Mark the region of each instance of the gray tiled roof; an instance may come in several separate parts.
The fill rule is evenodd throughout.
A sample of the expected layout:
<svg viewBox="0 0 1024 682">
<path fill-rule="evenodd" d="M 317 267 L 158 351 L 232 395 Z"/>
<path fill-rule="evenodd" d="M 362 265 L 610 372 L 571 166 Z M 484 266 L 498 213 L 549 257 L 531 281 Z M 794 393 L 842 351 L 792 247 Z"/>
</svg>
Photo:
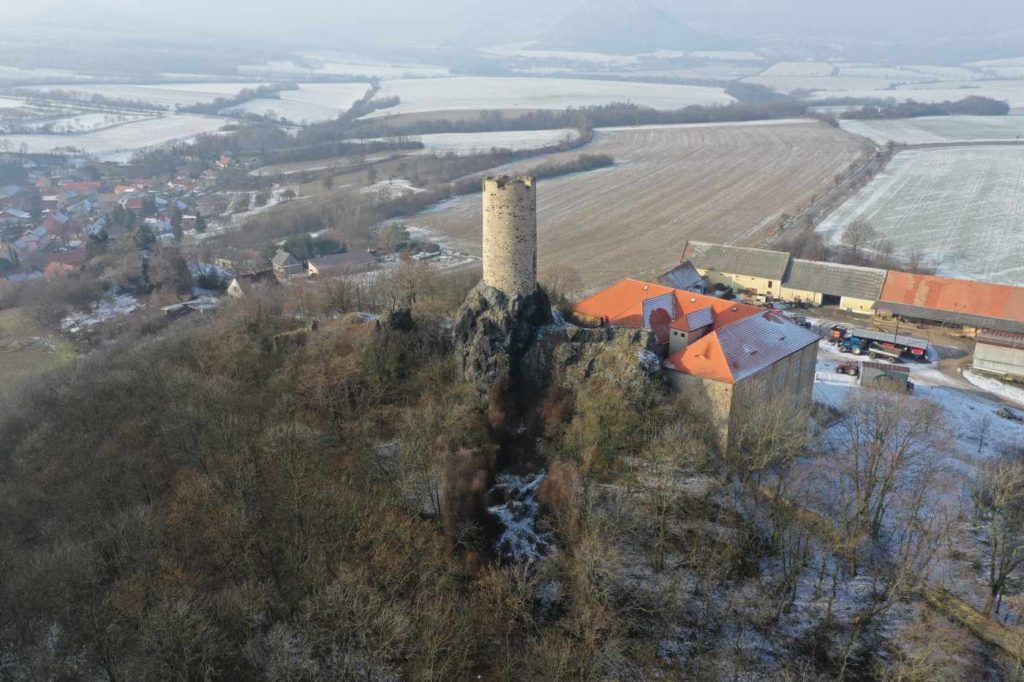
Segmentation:
<svg viewBox="0 0 1024 682">
<path fill-rule="evenodd" d="M 291 254 L 282 250 L 278 250 L 272 260 L 273 265 L 278 266 L 285 266 L 297 263 Z"/>
<path fill-rule="evenodd" d="M 815 292 L 833 296 L 845 296 L 859 299 L 875 301 L 879 299 L 886 279 L 887 271 L 880 269 L 798 259 L 793 259 L 783 285 L 791 289 Z"/>
<path fill-rule="evenodd" d="M 692 262 L 694 266 L 700 269 L 726 273 L 759 277 L 771 280 L 782 281 L 788 267 L 790 258 L 788 253 L 751 248 L 722 245 L 696 241 L 689 241 L 684 251 L 683 259 Z"/>
<path fill-rule="evenodd" d="M 816 333 L 799 326 L 771 313 L 764 313 L 739 320 L 717 331 L 718 340 L 735 381 L 740 381 L 785 358 L 819 341 L 821 337 Z"/>
<path fill-rule="evenodd" d="M 686 261 L 659 277 L 658 283 L 663 285 L 682 290 L 689 291 L 698 286 L 704 284 L 704 281 L 691 262 Z"/>
</svg>

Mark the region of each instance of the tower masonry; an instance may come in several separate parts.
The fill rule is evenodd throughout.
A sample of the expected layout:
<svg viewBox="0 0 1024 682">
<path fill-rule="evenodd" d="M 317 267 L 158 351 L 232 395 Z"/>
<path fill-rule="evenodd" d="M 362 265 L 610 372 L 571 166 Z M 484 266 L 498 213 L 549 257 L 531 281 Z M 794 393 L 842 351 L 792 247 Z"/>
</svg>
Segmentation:
<svg viewBox="0 0 1024 682">
<path fill-rule="evenodd" d="M 502 177 L 486 178 L 483 182 L 483 280 L 485 285 L 501 291 L 511 298 L 533 295 L 537 289 L 537 241 L 536 182 L 534 177 Z"/>
</svg>

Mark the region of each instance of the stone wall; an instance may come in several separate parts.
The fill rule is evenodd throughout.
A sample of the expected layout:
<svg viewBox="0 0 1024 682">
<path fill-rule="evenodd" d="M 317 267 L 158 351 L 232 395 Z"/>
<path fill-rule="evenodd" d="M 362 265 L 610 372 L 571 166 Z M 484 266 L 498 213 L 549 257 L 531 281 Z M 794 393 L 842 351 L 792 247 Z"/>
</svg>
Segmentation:
<svg viewBox="0 0 1024 682">
<path fill-rule="evenodd" d="M 484 179 L 483 184 L 483 271 L 484 283 L 512 298 L 533 295 L 537 288 L 537 240 L 536 183 L 533 177 L 501 177 Z"/>
</svg>

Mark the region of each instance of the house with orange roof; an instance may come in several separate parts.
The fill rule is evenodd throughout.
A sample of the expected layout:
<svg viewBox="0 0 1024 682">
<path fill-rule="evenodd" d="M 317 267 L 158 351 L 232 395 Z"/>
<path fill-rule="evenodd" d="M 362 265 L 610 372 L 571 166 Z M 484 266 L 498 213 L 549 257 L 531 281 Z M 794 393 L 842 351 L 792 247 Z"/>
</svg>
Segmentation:
<svg viewBox="0 0 1024 682">
<path fill-rule="evenodd" d="M 795 324 L 773 311 L 634 279 L 625 279 L 579 302 L 573 310 L 580 323 L 646 329 L 655 335 L 663 360 L 662 366 L 673 388 L 706 406 L 719 432 L 720 446 L 725 450 L 734 443 L 737 429 L 752 416 L 751 410 L 809 409 L 812 401 L 819 335 Z"/>
</svg>

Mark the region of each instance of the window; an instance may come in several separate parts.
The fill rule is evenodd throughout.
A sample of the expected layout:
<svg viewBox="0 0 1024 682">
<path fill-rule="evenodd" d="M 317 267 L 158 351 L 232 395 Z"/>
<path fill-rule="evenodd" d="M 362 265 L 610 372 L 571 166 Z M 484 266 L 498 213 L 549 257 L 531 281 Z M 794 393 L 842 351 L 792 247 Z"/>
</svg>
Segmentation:
<svg viewBox="0 0 1024 682">
<path fill-rule="evenodd" d="M 793 376 L 794 380 L 798 382 L 801 376 L 802 370 L 803 368 L 802 359 L 799 355 L 791 356 L 791 360 L 793 367 Z"/>
<path fill-rule="evenodd" d="M 786 374 L 785 369 L 780 362 L 776 367 L 777 376 L 776 387 L 777 391 L 781 391 L 784 389 L 785 383 Z"/>
<path fill-rule="evenodd" d="M 773 281 L 769 281 L 768 284 L 768 288 L 772 288 L 774 286 L 774 282 Z"/>
</svg>

